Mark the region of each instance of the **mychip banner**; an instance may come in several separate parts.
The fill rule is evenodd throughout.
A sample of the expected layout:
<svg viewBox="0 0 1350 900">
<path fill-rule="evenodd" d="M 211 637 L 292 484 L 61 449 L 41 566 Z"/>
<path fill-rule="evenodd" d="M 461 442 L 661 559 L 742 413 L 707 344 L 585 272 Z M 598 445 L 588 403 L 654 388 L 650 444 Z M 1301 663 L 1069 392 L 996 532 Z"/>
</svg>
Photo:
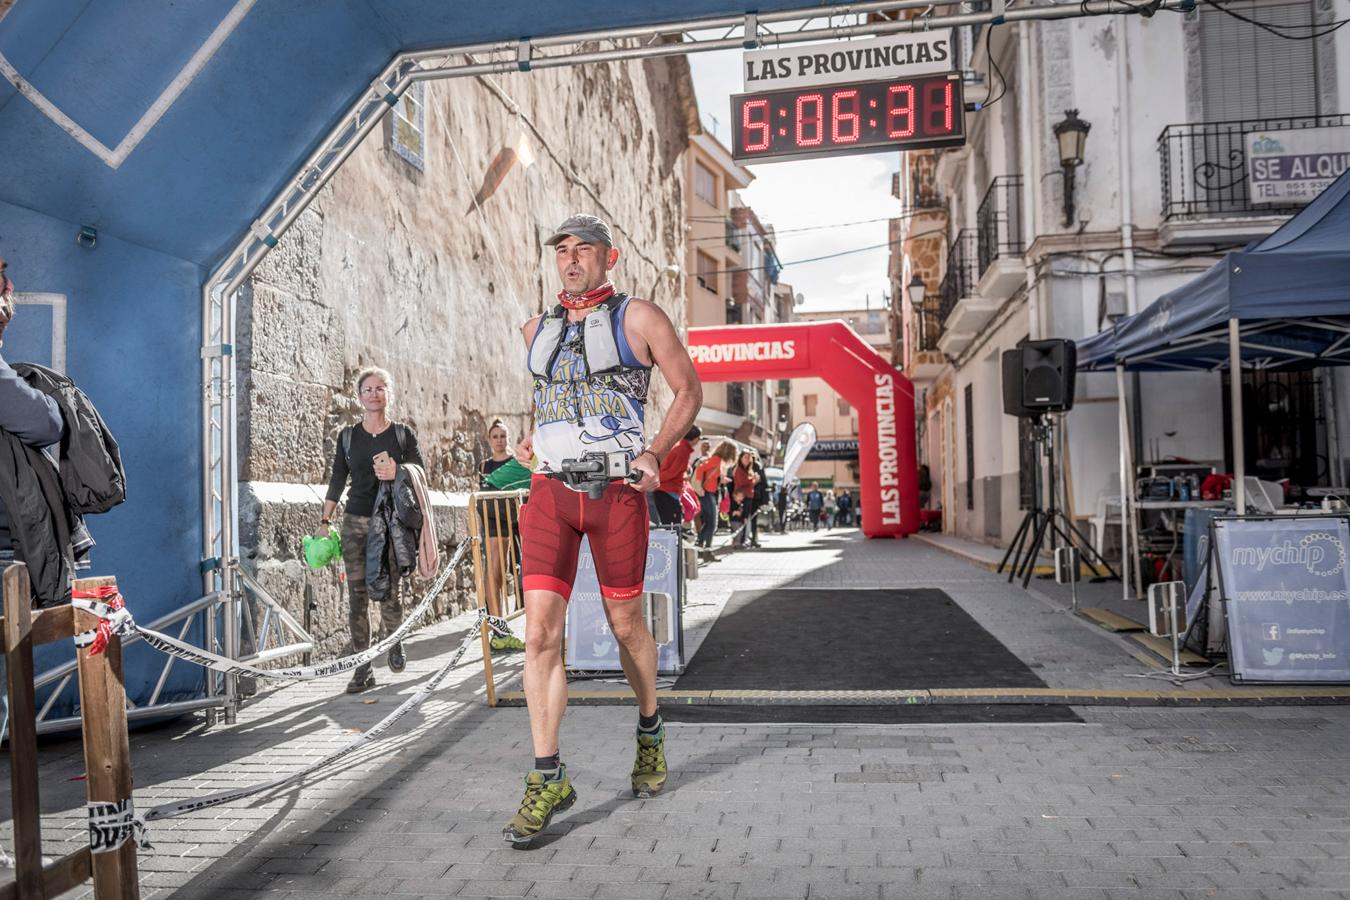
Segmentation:
<svg viewBox="0 0 1350 900">
<path fill-rule="evenodd" d="M 1347 572 L 1347 547 L 1350 543 L 1350 518 L 1318 516 L 1233 519 L 1217 519 L 1214 524 L 1214 547 L 1227 614 L 1231 675 L 1233 682 L 1350 682 L 1350 576 Z"/>
</svg>

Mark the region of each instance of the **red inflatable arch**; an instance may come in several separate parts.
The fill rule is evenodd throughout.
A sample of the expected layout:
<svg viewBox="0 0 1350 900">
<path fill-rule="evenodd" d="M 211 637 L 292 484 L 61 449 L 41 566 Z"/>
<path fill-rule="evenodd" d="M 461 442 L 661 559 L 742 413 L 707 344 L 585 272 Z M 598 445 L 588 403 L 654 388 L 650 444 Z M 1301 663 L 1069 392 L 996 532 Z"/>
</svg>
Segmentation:
<svg viewBox="0 0 1350 900">
<path fill-rule="evenodd" d="M 859 411 L 862 530 L 867 537 L 903 537 L 918 530 L 919 516 L 913 388 L 909 380 L 868 345 L 843 321 L 694 328 L 688 330 L 688 350 L 702 380 L 716 382 L 760 380 L 815 376 L 823 379 Z"/>
</svg>

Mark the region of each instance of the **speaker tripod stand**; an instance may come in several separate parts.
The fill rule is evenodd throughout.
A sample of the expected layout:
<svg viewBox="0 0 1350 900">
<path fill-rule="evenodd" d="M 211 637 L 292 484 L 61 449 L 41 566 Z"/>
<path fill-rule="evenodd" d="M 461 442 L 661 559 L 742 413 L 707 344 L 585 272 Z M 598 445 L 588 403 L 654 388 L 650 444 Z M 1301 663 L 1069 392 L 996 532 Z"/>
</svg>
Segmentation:
<svg viewBox="0 0 1350 900">
<path fill-rule="evenodd" d="M 1056 474 L 1054 431 L 1046 415 L 1028 416 L 1036 458 L 1045 455 L 1049 480 L 1048 507 L 1041 506 L 1042 488 L 1039 462 L 1033 469 L 1034 488 L 1032 508 L 1027 511 L 1012 542 L 1000 562 L 997 571 L 1000 575 L 1008 568 L 1008 582 L 1020 576 L 1024 590 L 1028 587 L 1042 546 L 1048 534 L 1052 549 L 1058 549 L 1061 539 L 1065 546 L 1075 548 L 1095 579 L 1119 579 L 1118 575 L 1062 510 L 1057 507 Z"/>
</svg>

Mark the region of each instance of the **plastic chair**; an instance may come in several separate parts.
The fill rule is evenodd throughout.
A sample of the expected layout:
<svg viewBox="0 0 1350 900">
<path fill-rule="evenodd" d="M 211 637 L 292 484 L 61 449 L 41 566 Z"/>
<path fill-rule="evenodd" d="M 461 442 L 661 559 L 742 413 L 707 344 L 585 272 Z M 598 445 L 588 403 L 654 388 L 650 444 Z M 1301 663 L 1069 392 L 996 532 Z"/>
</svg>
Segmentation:
<svg viewBox="0 0 1350 900">
<path fill-rule="evenodd" d="M 1113 472 L 1109 474 L 1107 486 L 1101 491 L 1096 501 L 1094 513 L 1088 520 L 1093 530 L 1093 545 L 1099 556 L 1103 556 L 1106 530 L 1109 525 L 1120 526 L 1123 504 L 1120 487 L 1119 473 Z"/>
</svg>

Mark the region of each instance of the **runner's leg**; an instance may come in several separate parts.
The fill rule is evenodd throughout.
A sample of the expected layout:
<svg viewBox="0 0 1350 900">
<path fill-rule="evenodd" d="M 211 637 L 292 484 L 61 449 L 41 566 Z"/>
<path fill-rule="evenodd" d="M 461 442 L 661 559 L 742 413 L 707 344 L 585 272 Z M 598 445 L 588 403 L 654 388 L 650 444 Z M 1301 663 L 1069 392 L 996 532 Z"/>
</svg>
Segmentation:
<svg viewBox="0 0 1350 900">
<path fill-rule="evenodd" d="M 526 621 L 524 683 L 535 757 L 544 758 L 559 752 L 559 733 L 567 699 L 566 676 L 561 652 L 567 602 L 575 576 L 581 536 L 577 514 L 584 497 L 553 480 L 537 476 L 532 480 L 530 502 L 522 508 L 520 524 L 522 539 L 522 575 Z M 641 511 L 645 522 L 645 506 Z"/>
<path fill-rule="evenodd" d="M 585 530 L 590 542 L 606 614 L 620 650 L 620 662 L 638 701 L 641 714 L 650 715 L 656 711 L 657 646 L 645 624 L 642 591 L 646 564 L 649 530 L 645 514 L 646 498 L 640 493 L 624 485 L 612 485 L 601 501 L 586 503 Z"/>
<path fill-rule="evenodd" d="M 526 590 L 525 595 L 526 622 L 524 684 L 532 736 L 533 752 L 536 757 L 546 757 L 559 752 L 559 732 L 567 701 L 567 681 L 561 650 L 567 602 L 560 593 L 538 590 Z"/>
<path fill-rule="evenodd" d="M 605 611 L 615 638 L 619 644 L 620 660 L 625 675 L 636 696 L 641 715 L 652 715 L 657 709 L 656 685 L 658 661 L 657 645 L 645 623 L 643 595 L 639 595 L 627 600 L 604 599 Z"/>
</svg>

